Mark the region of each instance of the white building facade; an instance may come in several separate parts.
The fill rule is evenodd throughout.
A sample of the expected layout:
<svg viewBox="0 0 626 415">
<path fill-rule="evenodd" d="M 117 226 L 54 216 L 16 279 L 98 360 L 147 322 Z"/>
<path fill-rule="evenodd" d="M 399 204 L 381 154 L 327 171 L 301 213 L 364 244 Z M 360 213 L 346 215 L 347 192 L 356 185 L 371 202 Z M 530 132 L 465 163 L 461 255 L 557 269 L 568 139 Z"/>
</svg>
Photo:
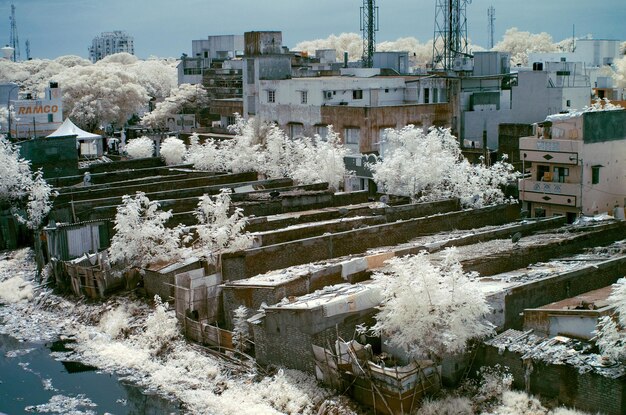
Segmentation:
<svg viewBox="0 0 626 415">
<path fill-rule="evenodd" d="M 134 40 L 132 36 L 122 31 L 113 31 L 111 32 L 104 32 L 94 38 L 91 46 L 89 49 L 90 58 L 93 63 L 97 62 L 105 57 L 113 54 L 125 52 L 134 55 Z"/>
</svg>

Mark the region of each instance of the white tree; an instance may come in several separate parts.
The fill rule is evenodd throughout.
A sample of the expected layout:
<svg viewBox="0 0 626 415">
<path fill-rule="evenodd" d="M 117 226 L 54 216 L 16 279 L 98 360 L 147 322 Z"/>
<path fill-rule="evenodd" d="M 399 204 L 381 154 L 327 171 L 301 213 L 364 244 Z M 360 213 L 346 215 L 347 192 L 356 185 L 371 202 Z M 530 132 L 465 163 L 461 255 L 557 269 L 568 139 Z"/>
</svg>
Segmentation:
<svg viewBox="0 0 626 415">
<path fill-rule="evenodd" d="M 595 340 L 603 355 L 613 361 L 622 362 L 626 362 L 626 278 L 620 278 L 617 283 L 613 285 L 612 291 L 608 299 L 609 303 L 615 306 L 615 312 L 609 316 L 604 316 L 599 319 Z"/>
<path fill-rule="evenodd" d="M 613 76 L 617 87 L 622 88 L 626 88 L 626 56 L 624 56 L 619 59 L 615 61 L 614 65 L 615 69 L 615 72 Z"/>
<path fill-rule="evenodd" d="M 206 89 L 201 85 L 182 84 L 171 90 L 171 94 L 162 101 L 157 103 L 155 109 L 142 117 L 142 124 L 152 128 L 165 128 L 168 118 L 175 118 L 185 107 L 190 106 L 196 108 L 200 108 L 208 104 L 208 97 Z"/>
<path fill-rule="evenodd" d="M 382 191 L 393 194 L 409 196 L 413 202 L 434 200 L 453 197 L 459 197 L 463 206 L 480 207 L 486 205 L 502 203 L 507 201 L 500 187 L 518 176 L 511 165 L 503 161 L 488 167 L 481 165 L 472 165 L 463 157 L 457 140 L 448 129 L 431 129 L 426 135 L 421 128 L 410 125 L 399 130 L 387 130 L 382 157 L 377 163 L 370 165 L 374 179 Z"/>
<path fill-rule="evenodd" d="M 135 196 L 124 195 L 122 199 L 122 204 L 117 207 L 117 211 L 114 221 L 114 228 L 116 232 L 112 239 L 108 252 L 110 261 L 126 270 L 133 268 L 143 268 L 154 262 L 165 261 L 176 259 L 184 255 L 185 251 L 180 249 L 180 237 L 182 229 L 178 227 L 171 230 L 164 225 L 172 216 L 171 211 L 161 211 L 158 202 L 152 201 L 142 192 L 137 192 Z"/>
<path fill-rule="evenodd" d="M 73 119 L 81 127 L 89 131 L 94 131 L 106 124 L 124 125 L 130 117 L 140 111 L 148 103 L 149 97 L 145 88 L 140 84 L 137 75 L 120 64 L 110 64 L 106 61 L 89 66 L 77 66 L 70 68 L 56 75 L 55 79 L 61 86 L 63 95 L 64 115 Z"/>
<path fill-rule="evenodd" d="M 528 52 L 554 52 L 558 51 L 558 47 L 553 41 L 552 37 L 548 33 L 544 32 L 538 34 L 534 34 L 525 31 L 521 31 L 514 26 L 506 31 L 501 41 L 494 45 L 493 50 L 507 52 L 511 53 L 511 65 L 515 65 L 528 66 Z"/>
<path fill-rule="evenodd" d="M 207 195 L 201 196 L 196 211 L 196 217 L 198 221 L 196 228 L 198 239 L 194 245 L 194 249 L 198 251 L 212 263 L 216 263 L 219 256 L 222 252 L 235 251 L 248 248 L 252 245 L 253 238 L 249 233 L 244 231 L 247 221 L 241 208 L 234 208 L 231 214 L 230 189 L 223 189 L 214 199 Z"/>
<path fill-rule="evenodd" d="M 166 165 L 182 164 L 186 156 L 187 151 L 185 145 L 183 141 L 175 137 L 167 137 L 161 144 L 160 151 L 160 155 L 165 161 Z"/>
<path fill-rule="evenodd" d="M 30 162 L 20 157 L 18 148 L 0 135 L 0 204 L 10 207 L 17 219 L 31 229 L 39 229 L 52 206 L 51 197 L 55 194 L 50 186 L 43 178 L 43 172 L 39 170 L 33 174 L 30 168 Z"/>
<path fill-rule="evenodd" d="M 126 152 L 129 157 L 134 159 L 141 158 L 148 158 L 153 156 L 154 150 L 154 144 L 153 140 L 146 136 L 142 136 L 131 140 L 126 144 L 125 149 Z"/>
<path fill-rule="evenodd" d="M 384 299 L 379 311 L 375 317 L 376 323 L 372 328 L 374 333 L 383 335 L 391 345 L 402 348 L 412 357 L 428 357 L 438 362 L 445 354 L 464 352 L 468 340 L 483 338 L 495 332 L 493 326 L 485 318 L 491 310 L 473 274 L 464 272 L 453 247 L 445 250 L 445 257 L 440 264 L 433 263 L 426 252 L 415 255 L 390 260 L 384 271 L 375 273 L 373 278 L 381 286 Z"/>
</svg>

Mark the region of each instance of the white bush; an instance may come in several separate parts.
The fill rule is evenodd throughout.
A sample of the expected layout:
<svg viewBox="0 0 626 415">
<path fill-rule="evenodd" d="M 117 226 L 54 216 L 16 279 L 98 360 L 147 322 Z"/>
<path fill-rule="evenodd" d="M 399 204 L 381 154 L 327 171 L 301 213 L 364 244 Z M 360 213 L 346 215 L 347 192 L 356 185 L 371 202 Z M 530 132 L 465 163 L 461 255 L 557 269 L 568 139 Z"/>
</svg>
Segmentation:
<svg viewBox="0 0 626 415">
<path fill-rule="evenodd" d="M 173 137 L 167 137 L 162 143 L 160 149 L 160 155 L 164 160 L 167 165 L 182 164 L 185 158 L 186 154 L 186 147 L 183 141 L 177 138 Z"/>
<path fill-rule="evenodd" d="M 143 136 L 138 138 L 130 140 L 126 145 L 125 149 L 128 156 L 133 159 L 153 157 L 154 151 L 154 144 L 153 140 L 145 136 Z"/>
</svg>

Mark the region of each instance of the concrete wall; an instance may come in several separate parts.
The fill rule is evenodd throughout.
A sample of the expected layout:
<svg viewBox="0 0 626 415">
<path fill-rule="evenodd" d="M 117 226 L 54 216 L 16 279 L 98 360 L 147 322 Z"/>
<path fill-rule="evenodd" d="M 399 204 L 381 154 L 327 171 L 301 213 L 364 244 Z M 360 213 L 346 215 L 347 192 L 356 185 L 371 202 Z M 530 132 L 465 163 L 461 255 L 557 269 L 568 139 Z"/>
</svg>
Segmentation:
<svg viewBox="0 0 626 415">
<path fill-rule="evenodd" d="M 393 245 L 405 242 L 417 236 L 435 233 L 452 228 L 460 229 L 475 228 L 487 225 L 495 225 L 507 223 L 519 218 L 519 208 L 514 205 L 503 205 L 499 206 L 444 214 L 381 225 L 329 235 L 322 236 L 222 255 L 222 274 L 224 280 L 237 280 L 264 273 L 270 270 L 283 268 L 295 265 L 364 252 L 370 248 Z"/>
<path fill-rule="evenodd" d="M 359 151 L 363 153 L 379 151 L 380 131 L 389 128 L 401 128 L 410 124 L 426 128 L 431 126 L 446 127 L 454 127 L 452 120 L 454 116 L 453 111 L 454 105 L 449 103 L 442 103 L 438 104 L 414 104 L 378 107 L 323 106 L 321 109 L 322 125 L 333 125 L 335 130 L 343 137 L 345 128 L 360 128 L 360 144 Z"/>
<path fill-rule="evenodd" d="M 311 344 L 327 348 L 334 343 L 338 336 L 346 340 L 353 338 L 355 326 L 362 323 L 372 324 L 372 316 L 378 310 L 372 309 L 353 313 L 334 316 L 330 318 L 324 317 L 321 309 L 311 310 L 268 312 L 265 317 L 257 324 L 252 324 L 255 342 L 257 362 L 261 365 L 278 365 L 304 371 L 314 375 L 315 366 Z"/>
<path fill-rule="evenodd" d="M 523 309 L 534 308 L 613 284 L 620 278 L 626 275 L 626 256 L 607 261 L 585 268 L 532 282 L 513 288 L 506 293 L 505 300 L 505 328 L 512 328 L 521 330 L 523 326 Z"/>
<path fill-rule="evenodd" d="M 626 413 L 626 399 L 624 379 L 613 379 L 591 372 L 581 374 L 576 368 L 565 365 L 551 365 L 541 362 L 533 361 L 529 381 L 529 393 L 538 395 L 557 404 L 575 408 L 592 413 L 603 413 L 611 415 L 620 415 Z M 514 378 L 513 388 L 520 390 L 525 390 L 525 367 L 520 355 L 507 350 L 503 352 L 492 346 L 482 346 L 474 362 L 472 374 L 482 366 L 493 366 L 497 364 L 508 367 Z"/>
<path fill-rule="evenodd" d="M 248 285 L 239 285 L 226 283 L 223 287 L 223 304 L 226 328 L 230 330 L 233 326 L 233 313 L 235 309 L 242 305 L 252 310 L 258 310 L 264 302 L 267 305 L 273 305 L 279 302 L 284 298 L 295 296 L 301 296 L 313 292 L 327 286 L 346 282 L 342 277 L 342 269 L 341 265 L 334 265 L 274 286 L 266 286 L 256 285 L 252 282 Z"/>
<path fill-rule="evenodd" d="M 565 237 L 560 240 L 553 242 L 524 247 L 517 247 L 513 251 L 490 254 L 488 259 L 479 258 L 463 261 L 463 266 L 466 271 L 475 271 L 484 276 L 502 273 L 525 267 L 529 264 L 546 261 L 556 257 L 574 254 L 579 252 L 590 246 L 601 246 L 608 245 L 623 238 L 626 233 L 626 222 L 617 222 L 597 230 L 582 233 L 578 235 Z"/>
<path fill-rule="evenodd" d="M 159 295 L 163 301 L 173 301 L 175 297 L 175 275 L 179 273 L 202 268 L 203 266 L 202 262 L 198 260 L 176 268 L 170 272 L 156 271 L 145 269 L 145 274 L 143 278 L 145 291 L 148 298 L 152 298 L 156 295 Z"/>
</svg>

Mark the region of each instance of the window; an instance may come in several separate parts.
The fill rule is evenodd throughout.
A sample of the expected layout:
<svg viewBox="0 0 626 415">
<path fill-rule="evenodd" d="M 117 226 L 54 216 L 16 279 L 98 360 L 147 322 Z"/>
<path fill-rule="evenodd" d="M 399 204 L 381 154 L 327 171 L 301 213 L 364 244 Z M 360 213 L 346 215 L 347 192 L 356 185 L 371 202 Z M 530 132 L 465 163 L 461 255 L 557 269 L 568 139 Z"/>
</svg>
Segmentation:
<svg viewBox="0 0 626 415">
<path fill-rule="evenodd" d="M 303 124 L 299 123 L 289 123 L 288 126 L 289 137 L 293 139 L 304 136 L 303 135 Z"/>
<path fill-rule="evenodd" d="M 566 100 L 566 107 L 570 107 L 571 105 L 571 100 L 567 99 L 569 100 Z"/>
<path fill-rule="evenodd" d="M 430 97 L 430 92 L 429 88 L 424 88 L 424 103 L 427 104 L 429 103 Z"/>
<path fill-rule="evenodd" d="M 301 104 L 307 104 L 308 100 L 308 91 L 300 91 Z"/>
<path fill-rule="evenodd" d="M 345 144 L 359 145 L 360 141 L 360 128 L 347 128 L 344 130 L 344 134 Z"/>
<path fill-rule="evenodd" d="M 569 168 L 561 167 L 554 167 L 553 172 L 554 170 L 553 180 L 558 182 L 563 183 L 565 182 L 565 178 L 569 176 Z"/>
<path fill-rule="evenodd" d="M 47 119 L 48 117 L 48 123 L 52 123 L 53 121 L 53 114 L 48 114 Z"/>
<path fill-rule="evenodd" d="M 270 103 L 275 103 L 276 101 L 275 102 L 276 95 L 275 90 L 267 90 L 267 102 Z"/>
<path fill-rule="evenodd" d="M 353 90 L 353 99 L 357 100 L 358 99 L 362 99 L 363 97 L 363 91 L 359 89 L 357 90 Z"/>
<path fill-rule="evenodd" d="M 322 141 L 327 141 L 328 130 L 328 126 L 326 125 L 316 125 L 315 128 L 315 133 L 321 137 Z"/>
<path fill-rule="evenodd" d="M 600 167 L 603 167 L 601 166 L 592 166 L 592 184 L 599 184 L 600 180 Z"/>
</svg>

